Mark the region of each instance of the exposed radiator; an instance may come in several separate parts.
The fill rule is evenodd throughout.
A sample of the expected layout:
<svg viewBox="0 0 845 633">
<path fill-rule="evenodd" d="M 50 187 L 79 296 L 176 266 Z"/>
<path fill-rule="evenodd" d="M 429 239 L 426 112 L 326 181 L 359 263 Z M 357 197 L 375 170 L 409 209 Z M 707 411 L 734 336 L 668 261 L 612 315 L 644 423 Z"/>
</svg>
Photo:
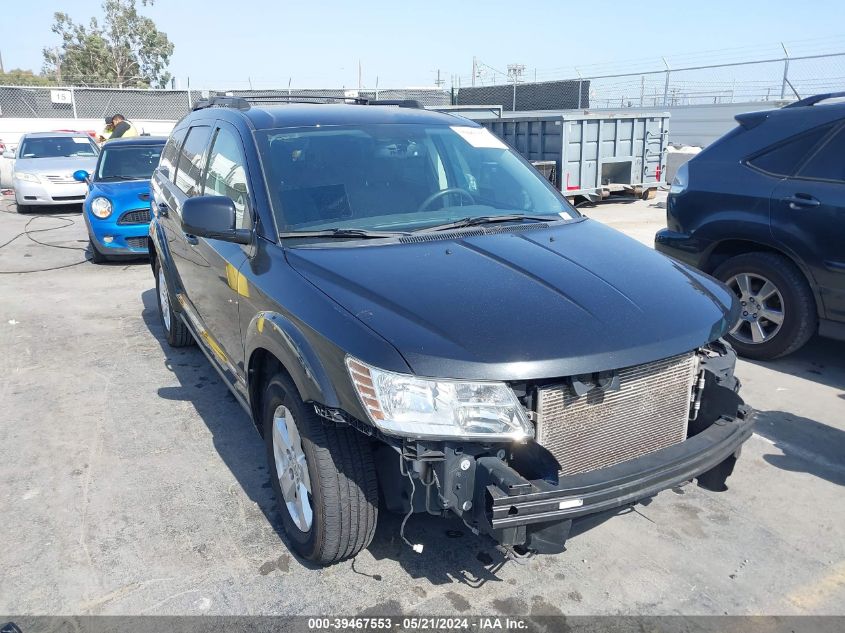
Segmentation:
<svg viewBox="0 0 845 633">
<path fill-rule="evenodd" d="M 633 459 L 683 441 L 686 437 L 692 390 L 698 358 L 691 353 L 617 371 L 618 382 L 606 389 L 596 386 L 583 395 L 577 396 L 570 382 L 538 388 L 537 409 L 537 441 L 551 452 L 560 464 L 560 475 L 576 474 L 595 470 Z"/>
</svg>

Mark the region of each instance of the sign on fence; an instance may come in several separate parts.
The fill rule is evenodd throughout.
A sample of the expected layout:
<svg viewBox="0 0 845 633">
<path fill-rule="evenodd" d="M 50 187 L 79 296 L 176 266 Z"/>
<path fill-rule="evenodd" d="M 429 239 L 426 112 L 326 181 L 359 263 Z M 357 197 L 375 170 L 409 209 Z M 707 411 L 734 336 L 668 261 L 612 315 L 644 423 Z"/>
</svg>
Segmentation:
<svg viewBox="0 0 845 633">
<path fill-rule="evenodd" d="M 71 91 L 67 90 L 50 90 L 51 102 L 55 104 L 64 104 L 71 105 L 73 100 Z"/>
</svg>

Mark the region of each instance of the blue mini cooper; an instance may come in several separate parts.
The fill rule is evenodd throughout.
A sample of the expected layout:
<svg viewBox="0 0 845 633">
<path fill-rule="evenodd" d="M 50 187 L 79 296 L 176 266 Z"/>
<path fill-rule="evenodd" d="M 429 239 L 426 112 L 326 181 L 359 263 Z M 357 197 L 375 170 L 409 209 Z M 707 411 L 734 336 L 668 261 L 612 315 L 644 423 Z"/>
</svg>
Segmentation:
<svg viewBox="0 0 845 633">
<path fill-rule="evenodd" d="M 89 187 L 83 210 L 89 236 L 91 256 L 93 263 L 102 263 L 111 259 L 140 257 L 148 255 L 147 238 L 150 215 L 150 178 L 159 161 L 166 139 L 155 137 L 137 137 L 128 139 L 116 139 L 105 144 L 100 154 L 93 175 L 81 169 L 73 174 L 75 180 L 87 182 Z"/>
</svg>

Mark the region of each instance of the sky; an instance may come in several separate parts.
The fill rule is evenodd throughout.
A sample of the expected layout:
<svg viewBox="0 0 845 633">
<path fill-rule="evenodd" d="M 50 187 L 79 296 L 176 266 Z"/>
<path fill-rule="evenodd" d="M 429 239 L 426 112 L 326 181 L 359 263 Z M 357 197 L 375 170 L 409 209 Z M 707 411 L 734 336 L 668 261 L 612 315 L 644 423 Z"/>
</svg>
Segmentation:
<svg viewBox="0 0 845 633">
<path fill-rule="evenodd" d="M 463 86 L 471 81 L 473 57 L 479 58 L 486 83 L 510 64 L 525 64 L 525 79 L 571 78 L 578 71 L 585 76 L 662 68 L 661 56 L 674 66 L 780 56 L 782 40 L 793 55 L 845 51 L 845 3 L 841 0 L 723 0 L 646 2 L 547 0 L 356 0 L 157 0 L 154 6 L 141 7 L 141 12 L 153 18 L 176 46 L 170 67 L 178 86 L 218 90 L 281 87 L 358 87 L 359 63 L 364 88 L 434 86 L 438 69 L 448 88 L 458 75 Z M 0 0 L 0 50 L 5 68 L 41 69 L 42 47 L 58 45 L 58 38 L 50 32 L 53 12 L 61 9 L 79 22 L 101 13 L 99 0 Z"/>
</svg>

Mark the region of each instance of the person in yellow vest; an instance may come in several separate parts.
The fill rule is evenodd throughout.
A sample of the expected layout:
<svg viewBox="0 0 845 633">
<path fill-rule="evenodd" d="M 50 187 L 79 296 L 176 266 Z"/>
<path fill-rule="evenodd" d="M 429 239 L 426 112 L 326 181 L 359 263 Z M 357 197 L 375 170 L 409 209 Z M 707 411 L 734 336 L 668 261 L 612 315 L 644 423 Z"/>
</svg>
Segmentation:
<svg viewBox="0 0 845 633">
<path fill-rule="evenodd" d="M 113 131 L 114 125 L 113 121 L 113 117 L 105 117 L 105 126 L 102 131 L 98 134 L 97 138 L 97 142 L 101 144 L 109 139 Z"/>
<path fill-rule="evenodd" d="M 115 114 L 112 119 L 113 125 L 113 130 L 108 140 L 119 138 L 126 138 L 139 136 L 139 134 L 135 127 L 121 114 Z"/>
</svg>

